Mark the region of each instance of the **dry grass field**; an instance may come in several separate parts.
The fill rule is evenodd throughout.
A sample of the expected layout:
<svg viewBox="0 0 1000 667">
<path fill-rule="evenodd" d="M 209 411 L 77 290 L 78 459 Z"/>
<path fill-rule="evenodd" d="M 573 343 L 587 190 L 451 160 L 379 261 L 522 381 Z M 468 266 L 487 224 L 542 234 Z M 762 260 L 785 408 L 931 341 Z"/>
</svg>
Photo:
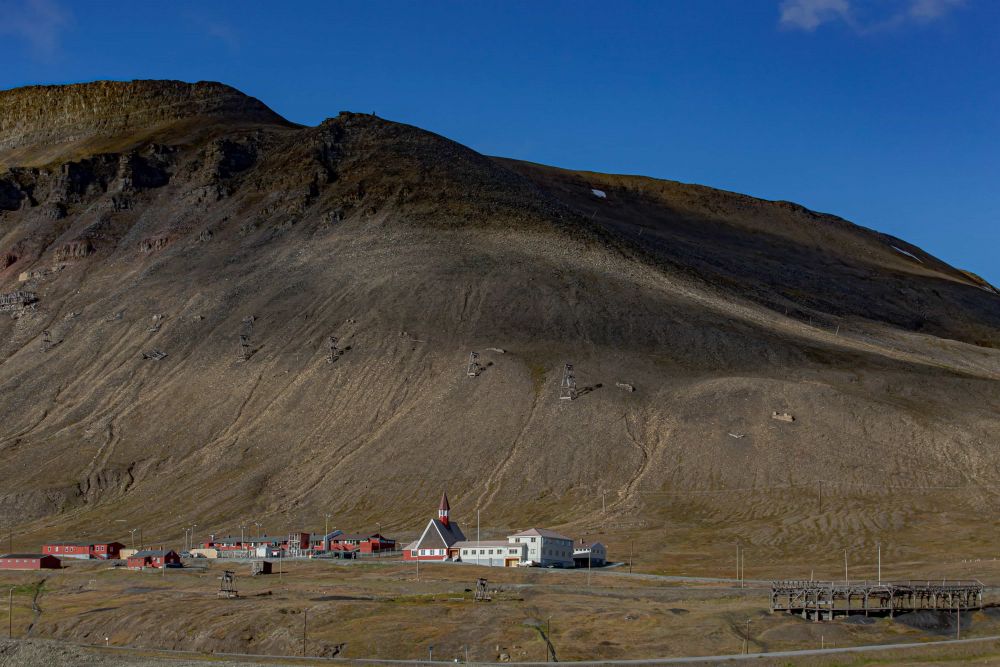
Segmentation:
<svg viewBox="0 0 1000 667">
<path fill-rule="evenodd" d="M 87 644 L 108 644 L 153 650 L 169 649 L 290 656 L 302 655 L 303 630 L 307 631 L 305 655 L 358 659 L 426 659 L 431 645 L 435 659 L 469 661 L 544 662 L 549 638 L 557 660 L 616 660 L 741 653 L 748 619 L 752 653 L 887 643 L 926 642 L 955 637 L 955 617 L 929 614 L 816 623 L 784 614 L 768 614 L 766 589 L 751 580 L 744 589 L 730 582 L 677 581 L 649 575 L 629 575 L 623 567 L 591 571 L 573 571 L 484 568 L 452 564 L 422 564 L 419 582 L 414 564 L 300 561 L 283 562 L 282 573 L 250 578 L 248 563 L 235 564 L 240 599 L 218 599 L 219 576 L 226 565 L 197 561 L 181 570 L 135 572 L 94 562 L 73 563 L 57 573 L 0 573 L 0 586 L 15 586 L 14 632 L 16 637 L 54 638 Z M 962 615 L 962 638 L 1000 635 L 1000 611 L 990 608 Z M 979 658 L 998 647 L 992 644 L 940 649 L 957 660 Z M 475 603 L 471 591 L 478 576 L 487 576 L 494 593 L 492 602 Z M 826 664 L 891 664 L 897 657 L 843 656 Z M 1000 581 L 1000 563 L 989 563 L 975 573 L 989 581 Z M 899 659 L 916 659 L 919 654 L 901 653 Z M 888 568 L 882 575 L 895 576 L 898 568 Z"/>
</svg>

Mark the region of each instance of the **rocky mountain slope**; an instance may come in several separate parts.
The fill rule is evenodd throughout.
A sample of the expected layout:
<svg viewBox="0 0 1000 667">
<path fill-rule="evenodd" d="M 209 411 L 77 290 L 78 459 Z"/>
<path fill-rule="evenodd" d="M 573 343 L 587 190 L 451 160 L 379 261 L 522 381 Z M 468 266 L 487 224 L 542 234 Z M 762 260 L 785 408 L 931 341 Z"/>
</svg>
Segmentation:
<svg viewBox="0 0 1000 667">
<path fill-rule="evenodd" d="M 147 81 L 17 89 L 0 95 L 0 274 L 4 292 L 31 291 L 38 302 L 0 317 L 0 521 L 16 524 L 27 546 L 48 534 L 103 535 L 142 525 L 149 535 L 176 539 L 185 524 L 222 532 L 254 519 L 272 531 L 321 526 L 326 512 L 347 528 L 380 524 L 402 535 L 417 528 L 446 486 L 461 521 L 481 507 L 492 531 L 536 522 L 609 532 L 638 529 L 652 539 L 678 527 L 780 548 L 917 531 L 945 506 L 958 510 L 970 533 L 995 510 L 1000 454 L 1000 292 L 909 243 L 794 205 L 668 181 L 571 171 L 484 156 L 437 135 L 368 115 L 343 113 L 313 128 L 292 125 L 260 103 L 220 84 Z M 559 382 L 564 362 L 574 364 L 580 397 L 560 401 Z M 466 375 L 469 352 L 479 351 L 482 373 Z M 249 335 L 249 359 L 238 360 L 239 334 Z M 839 503 L 814 503 L 822 484 Z M 329 336 L 337 337 L 338 356 L 328 363 Z"/>
</svg>

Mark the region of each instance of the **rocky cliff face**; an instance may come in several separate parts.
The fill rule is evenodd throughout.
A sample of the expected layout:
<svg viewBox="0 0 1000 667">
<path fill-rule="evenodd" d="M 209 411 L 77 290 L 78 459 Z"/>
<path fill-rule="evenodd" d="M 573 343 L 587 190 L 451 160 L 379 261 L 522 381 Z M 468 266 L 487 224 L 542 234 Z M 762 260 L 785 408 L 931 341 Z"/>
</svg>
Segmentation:
<svg viewBox="0 0 1000 667">
<path fill-rule="evenodd" d="M 255 516 L 279 532 L 333 511 L 357 527 L 376 521 L 402 535 L 418 527 L 445 486 L 461 519 L 480 507 L 498 530 L 534 522 L 650 528 L 712 524 L 717 534 L 777 547 L 864 538 L 877 525 L 902 534 L 917 527 L 925 505 L 882 506 L 882 489 L 941 484 L 973 489 L 957 501 L 969 517 L 981 516 L 993 497 L 974 490 L 996 482 L 1000 362 L 1000 296 L 990 287 L 904 242 L 801 207 L 672 182 L 569 171 L 489 158 L 439 136 L 367 115 L 344 113 L 313 128 L 290 127 L 256 102 L 218 84 L 134 83 L 8 90 L 0 125 L 10 168 L 0 173 L 0 276 L 4 291 L 31 290 L 38 302 L 0 317 L 0 520 L 20 523 L 19 535 L 93 531 L 113 519 L 141 522 L 148 536 L 176 537 L 184 520 L 223 533 L 237 517 Z M 843 485 L 852 502 L 827 515 L 817 538 L 812 497 L 818 479 Z M 558 399 L 564 363 L 575 364 L 578 399 Z M 65 123 L 75 109 L 97 109 L 83 127 Z M 74 143 L 73 153 L 50 151 L 45 137 Z M 479 374 L 466 375 L 469 352 L 481 352 Z M 249 348 L 238 357 L 238 335 L 250 328 Z M 161 101 L 180 97 L 192 104 L 165 108 Z M 26 109 L 53 109 L 28 123 Z M 608 492 L 604 515 L 597 489 Z"/>
<path fill-rule="evenodd" d="M 178 81 L 99 81 L 93 83 L 63 86 L 36 86 L 0 91 L 0 164 L 25 164 L 33 154 L 52 156 L 54 147 L 69 147 L 118 139 L 130 139 L 182 121 L 197 119 L 202 122 L 289 124 L 262 103 L 228 86 L 212 82 L 187 83 Z"/>
</svg>

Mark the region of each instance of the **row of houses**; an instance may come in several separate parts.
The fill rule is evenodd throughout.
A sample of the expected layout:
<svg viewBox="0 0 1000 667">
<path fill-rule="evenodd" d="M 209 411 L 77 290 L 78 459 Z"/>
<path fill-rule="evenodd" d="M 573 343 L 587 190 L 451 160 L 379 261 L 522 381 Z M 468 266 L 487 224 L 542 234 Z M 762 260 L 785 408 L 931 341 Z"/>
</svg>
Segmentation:
<svg viewBox="0 0 1000 667">
<path fill-rule="evenodd" d="M 354 557 L 359 554 L 367 555 L 395 552 L 397 542 L 378 533 L 345 533 L 338 529 L 324 535 L 301 532 L 292 533 L 286 536 L 233 536 L 219 537 L 212 535 L 197 549 L 192 550 L 193 554 L 211 558 L 228 557 L 305 557 L 325 556 Z"/>
<path fill-rule="evenodd" d="M 568 568 L 604 566 L 607 562 L 607 549 L 601 542 L 575 543 L 572 538 L 544 528 L 533 528 L 509 535 L 503 540 L 468 540 L 457 523 L 451 520 L 447 494 L 443 492 L 436 517 L 430 520 L 418 539 L 404 548 L 403 559 L 410 561 L 447 561 L 506 567 L 529 566 Z M 396 553 L 396 541 L 377 533 L 347 533 L 336 529 L 328 534 L 296 532 L 283 536 L 211 536 L 190 554 L 209 558 L 332 557 L 352 558 L 361 555 Z M 42 554 L 11 554 L 0 557 L 0 569 L 43 569 L 61 567 L 60 558 L 110 560 L 125 559 L 129 570 L 181 566 L 181 556 L 174 551 L 165 549 L 127 549 L 121 542 L 88 542 L 70 541 L 43 544 Z"/>
<path fill-rule="evenodd" d="M 67 554 L 63 553 L 58 557 L 49 552 L 46 545 L 43 549 L 46 553 L 33 554 L 29 553 L 19 553 L 0 555 L 0 570 L 27 570 L 58 569 L 62 568 L 62 558 L 79 560 L 89 558 L 76 551 Z M 173 550 L 126 550 L 122 549 L 116 553 L 129 552 L 123 555 L 128 568 L 138 570 L 150 568 L 175 567 L 181 566 L 180 556 Z M 107 561 L 108 557 L 89 557 Z M 114 559 L 118 558 L 117 554 Z"/>
<path fill-rule="evenodd" d="M 127 549 L 124 544 L 114 541 L 59 541 L 42 545 L 42 555 L 49 558 L 62 558 L 82 560 L 125 560 L 127 568 L 138 570 L 150 568 L 173 567 L 181 566 L 180 554 L 168 549 Z M 52 563 L 51 559 L 45 562 Z"/>
<path fill-rule="evenodd" d="M 565 568 L 580 567 L 599 567 L 607 564 L 607 548 L 601 542 L 575 544 L 572 538 L 544 528 L 533 528 L 507 536 L 505 540 L 468 540 L 457 523 L 450 519 L 450 505 L 447 494 L 443 492 L 439 505 L 437 518 L 431 519 L 418 539 L 405 547 L 403 554 L 404 560 L 449 561 L 501 567 L 533 566 Z"/>
<path fill-rule="evenodd" d="M 62 559 L 81 559 L 116 560 L 122 557 L 122 552 L 124 545 L 118 542 L 85 542 L 72 541 L 68 542 L 55 542 L 44 544 L 41 549 L 41 553 L 16 553 L 0 555 L 0 570 L 27 570 L 58 569 L 62 567 Z"/>
<path fill-rule="evenodd" d="M 396 541 L 377 533 L 359 533 L 349 534 L 337 529 L 326 535 L 299 532 L 280 537 L 275 536 L 231 537 L 217 538 L 213 535 L 198 549 L 193 549 L 191 554 L 213 558 L 224 557 L 277 557 L 334 556 L 352 558 L 358 555 L 382 554 L 396 551 Z M 59 569 L 63 559 L 86 560 L 125 560 L 128 569 L 142 569 L 181 566 L 181 555 L 170 549 L 130 549 L 118 541 L 55 541 L 42 545 L 40 553 L 21 553 L 0 555 L 0 569 L 13 570 Z"/>
</svg>

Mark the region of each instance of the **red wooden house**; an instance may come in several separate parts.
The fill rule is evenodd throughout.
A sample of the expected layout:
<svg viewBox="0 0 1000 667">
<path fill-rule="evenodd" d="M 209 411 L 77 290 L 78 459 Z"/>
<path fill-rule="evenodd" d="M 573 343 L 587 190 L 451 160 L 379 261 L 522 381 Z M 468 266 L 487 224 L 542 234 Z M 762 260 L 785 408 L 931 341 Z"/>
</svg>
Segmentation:
<svg viewBox="0 0 1000 667">
<path fill-rule="evenodd" d="M 0 570 L 28 570 L 51 569 L 59 569 L 61 565 L 60 559 L 50 555 L 42 554 L 15 554 L 0 555 Z"/>
<path fill-rule="evenodd" d="M 395 549 L 396 542 L 377 533 L 373 534 L 361 533 L 356 534 L 342 534 L 330 539 L 331 545 L 337 545 L 353 547 L 361 553 L 377 553 L 383 551 L 391 551 Z"/>
<path fill-rule="evenodd" d="M 175 566 L 179 566 L 181 561 L 180 557 L 174 550 L 143 550 L 134 554 L 127 559 L 127 565 L 128 569 L 140 570 L 147 568 L 158 568 Z"/>
<path fill-rule="evenodd" d="M 42 550 L 44 554 L 67 558 L 84 559 L 116 559 L 120 557 L 120 552 L 124 545 L 118 542 L 75 542 L 53 542 L 43 545 Z"/>
</svg>

